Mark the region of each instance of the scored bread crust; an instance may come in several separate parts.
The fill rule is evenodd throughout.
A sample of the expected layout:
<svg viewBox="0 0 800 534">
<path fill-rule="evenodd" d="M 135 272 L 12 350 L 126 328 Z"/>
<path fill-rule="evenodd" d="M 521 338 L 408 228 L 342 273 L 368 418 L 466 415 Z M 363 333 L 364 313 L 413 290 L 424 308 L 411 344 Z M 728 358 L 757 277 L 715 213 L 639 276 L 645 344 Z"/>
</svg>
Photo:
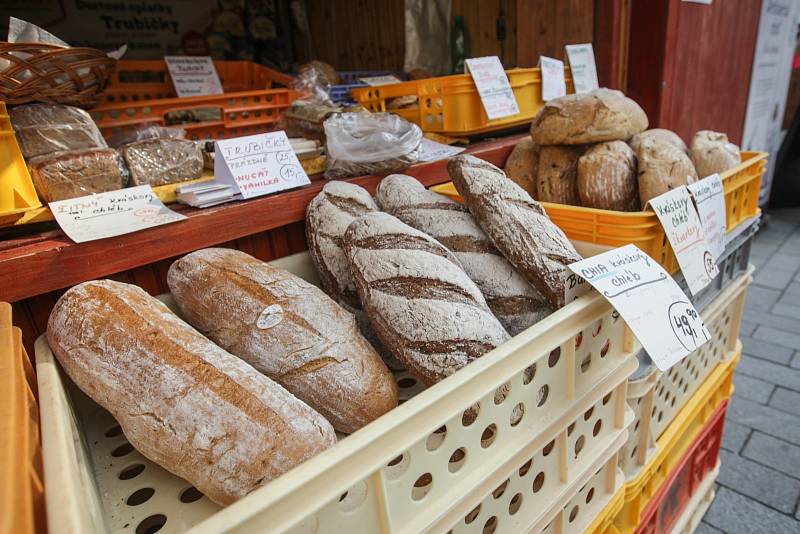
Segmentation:
<svg viewBox="0 0 800 534">
<path fill-rule="evenodd" d="M 649 200 L 680 186 L 690 184 L 697 180 L 697 173 L 692 162 L 687 154 L 673 145 L 651 138 L 641 142 L 637 153 L 638 177 L 638 183 L 641 206 L 645 208 Z"/>
<path fill-rule="evenodd" d="M 684 152 L 688 153 L 688 149 L 686 145 L 679 135 L 671 130 L 660 128 L 656 128 L 647 130 L 636 135 L 631 138 L 628 143 L 633 152 L 637 152 L 642 141 L 649 139 L 654 139 L 664 143 L 672 144 Z"/>
<path fill-rule="evenodd" d="M 541 202 L 547 202 L 579 206 L 581 203 L 578 190 L 577 177 L 578 160 L 585 150 L 585 146 L 576 146 L 563 145 L 559 146 L 543 146 L 540 151 L 539 158 L 539 166 L 537 176 L 537 192 L 536 199 Z"/>
<path fill-rule="evenodd" d="M 55 305 L 48 321 L 47 339 L 54 354 L 67 374 L 81 390 L 115 417 L 129 442 L 147 458 L 191 483 L 216 503 L 227 505 L 334 444 L 337 438 L 331 425 L 319 414 L 243 361 L 220 348 L 182 321 L 162 303 L 136 286 L 105 280 L 82 283 L 67 291 Z"/>
<path fill-rule="evenodd" d="M 632 149 L 625 143 L 621 141 L 612 141 L 597 144 L 588 149 L 578 161 L 577 182 L 581 205 L 598 209 L 622 211 L 635 211 L 639 209 L 638 179 L 636 172 L 636 157 Z"/>
<path fill-rule="evenodd" d="M 689 154 L 697 172 L 698 177 L 702 178 L 717 173 L 721 173 L 736 166 L 741 163 L 741 157 L 738 145 L 729 142 L 726 134 L 702 129 L 695 134 Z"/>
</svg>

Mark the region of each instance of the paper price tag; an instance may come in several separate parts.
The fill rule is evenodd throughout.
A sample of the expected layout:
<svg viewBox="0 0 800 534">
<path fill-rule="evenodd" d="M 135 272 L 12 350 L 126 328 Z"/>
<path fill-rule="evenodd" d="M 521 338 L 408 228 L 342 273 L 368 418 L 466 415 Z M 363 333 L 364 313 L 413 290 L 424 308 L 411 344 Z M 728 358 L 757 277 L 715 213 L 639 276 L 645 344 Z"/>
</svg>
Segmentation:
<svg viewBox="0 0 800 534">
<path fill-rule="evenodd" d="M 466 59 L 466 66 L 472 77 L 478 91 L 488 119 L 492 120 L 519 114 L 520 112 L 517 102 L 502 64 L 497 56 Z"/>
<path fill-rule="evenodd" d="M 130 233 L 140 230 L 186 219 L 186 217 L 166 208 L 155 194 L 149 185 L 146 185 L 49 203 L 49 207 L 62 230 L 76 243 L 91 241 Z"/>
<path fill-rule="evenodd" d="M 682 186 L 648 201 L 659 219 L 675 254 L 680 267 L 692 294 L 696 294 L 710 283 L 719 272 L 714 258 L 706 241 L 702 223 L 686 187 Z"/>
<path fill-rule="evenodd" d="M 396 77 L 392 75 L 381 75 L 383 76 L 363 77 L 359 78 L 360 81 L 368 85 L 372 86 L 376 86 L 392 84 L 401 83 L 401 80 Z"/>
<path fill-rule="evenodd" d="M 448 145 L 436 142 L 426 138 L 423 138 L 421 143 L 419 160 L 425 162 L 430 162 L 448 158 L 463 152 L 466 148 Z"/>
<path fill-rule="evenodd" d="M 564 76 L 564 65 L 562 61 L 541 55 L 539 65 L 540 65 L 542 81 L 542 98 L 545 102 L 566 95 L 566 84 Z"/>
<path fill-rule="evenodd" d="M 311 183 L 290 144 L 284 131 L 278 131 L 237 138 L 215 141 L 215 181 L 233 186 L 246 199 L 296 187 Z"/>
<path fill-rule="evenodd" d="M 724 251 L 727 227 L 726 222 L 726 208 L 724 190 L 720 175 L 714 174 L 699 181 L 689 185 L 688 189 L 694 199 L 697 210 L 702 223 L 707 243 L 716 261 Z"/>
<path fill-rule="evenodd" d="M 597 89 L 599 85 L 593 48 L 591 43 L 567 45 L 566 50 L 574 86 L 576 93 L 582 93 Z"/>
<path fill-rule="evenodd" d="M 660 370 L 665 371 L 711 338 L 701 318 L 687 297 L 674 280 L 660 265 L 634 245 L 627 245 L 569 265 L 570 270 L 583 278 L 606 298 L 626 322 Z"/>
<path fill-rule="evenodd" d="M 164 58 L 177 95 L 183 97 L 223 94 L 223 89 L 211 57 L 205 56 L 165 56 Z"/>
</svg>

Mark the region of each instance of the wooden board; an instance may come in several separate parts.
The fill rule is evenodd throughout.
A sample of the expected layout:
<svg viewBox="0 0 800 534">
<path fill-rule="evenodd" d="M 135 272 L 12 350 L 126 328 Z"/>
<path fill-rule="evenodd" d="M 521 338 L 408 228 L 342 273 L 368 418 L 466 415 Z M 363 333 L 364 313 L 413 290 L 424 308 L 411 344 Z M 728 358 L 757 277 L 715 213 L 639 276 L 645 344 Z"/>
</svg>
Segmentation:
<svg viewBox="0 0 800 534">
<path fill-rule="evenodd" d="M 470 0 L 451 0 L 451 19 L 459 15 L 463 17 L 470 41 L 470 57 L 498 56 L 506 67 L 517 66 L 517 0 L 494 0 L 490 1 Z M 497 21 L 499 17 L 501 3 L 503 7 L 506 33 L 505 41 L 501 42 L 497 38 Z"/>
<path fill-rule="evenodd" d="M 561 59 L 565 57 L 564 45 L 570 44 L 594 42 L 594 23 L 595 9 L 594 0 L 517 0 L 516 5 L 517 35 L 517 61 L 519 66 L 526 67 L 536 66 L 541 55 Z"/>
</svg>

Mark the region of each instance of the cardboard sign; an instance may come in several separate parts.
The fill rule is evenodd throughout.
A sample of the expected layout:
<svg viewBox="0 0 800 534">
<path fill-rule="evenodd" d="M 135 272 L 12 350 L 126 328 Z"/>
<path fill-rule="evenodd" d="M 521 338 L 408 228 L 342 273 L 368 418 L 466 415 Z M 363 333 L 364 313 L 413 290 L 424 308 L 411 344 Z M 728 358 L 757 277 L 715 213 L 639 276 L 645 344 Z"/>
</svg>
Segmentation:
<svg viewBox="0 0 800 534">
<path fill-rule="evenodd" d="M 466 148 L 448 145 L 436 142 L 426 138 L 423 138 L 421 142 L 419 160 L 423 162 L 430 162 L 448 158 L 463 152 Z"/>
<path fill-rule="evenodd" d="M 484 108 L 489 120 L 512 116 L 520 113 L 516 99 L 502 64 L 497 56 L 466 59 L 466 65 L 472 77 L 480 96 Z"/>
<path fill-rule="evenodd" d="M 595 59 L 593 48 L 591 43 L 567 45 L 566 50 L 571 72 L 573 82 L 576 93 L 584 93 L 599 88 Z"/>
<path fill-rule="evenodd" d="M 706 241 L 702 223 L 687 188 L 682 186 L 650 200 L 649 203 L 659 219 L 676 256 L 679 265 L 692 294 L 696 294 L 708 285 L 719 272 L 715 260 Z"/>
<path fill-rule="evenodd" d="M 541 55 L 539 65 L 540 65 L 542 81 L 542 98 L 545 102 L 566 95 L 566 84 L 564 76 L 564 65 L 562 61 Z"/>
<path fill-rule="evenodd" d="M 381 75 L 383 76 L 363 77 L 359 78 L 360 81 L 368 85 L 372 86 L 376 86 L 392 84 L 401 83 L 401 80 L 396 77 L 392 75 Z"/>
<path fill-rule="evenodd" d="M 713 174 L 699 181 L 689 185 L 688 189 L 694 199 L 697 210 L 702 223 L 707 243 L 715 261 L 724 253 L 727 227 L 726 222 L 726 205 L 723 185 L 719 174 Z"/>
<path fill-rule="evenodd" d="M 674 280 L 658 263 L 635 246 L 630 244 L 569 265 L 574 273 L 582 277 L 606 298 L 626 322 L 660 370 L 665 371 L 709 340 L 711 336 L 693 305 Z"/>
<path fill-rule="evenodd" d="M 243 137 L 215 141 L 215 182 L 232 186 L 246 199 L 309 184 L 309 180 L 290 144 L 289 140 L 283 130 Z"/>
<path fill-rule="evenodd" d="M 223 89 L 211 57 L 205 56 L 165 56 L 164 58 L 175 90 L 178 97 L 186 97 L 223 94 Z"/>
<path fill-rule="evenodd" d="M 166 208 L 155 194 L 149 185 L 145 185 L 49 203 L 49 207 L 62 230 L 76 243 L 81 243 L 125 234 L 186 219 L 187 218 Z"/>
</svg>

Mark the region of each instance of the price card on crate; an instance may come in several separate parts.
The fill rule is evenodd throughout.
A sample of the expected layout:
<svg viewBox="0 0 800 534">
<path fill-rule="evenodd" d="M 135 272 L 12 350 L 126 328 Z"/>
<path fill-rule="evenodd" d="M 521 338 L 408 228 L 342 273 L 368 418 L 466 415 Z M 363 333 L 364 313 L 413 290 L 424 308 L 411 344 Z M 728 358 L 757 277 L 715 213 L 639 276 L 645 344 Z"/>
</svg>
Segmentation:
<svg viewBox="0 0 800 534">
<path fill-rule="evenodd" d="M 91 241 L 130 233 L 140 230 L 186 219 L 187 218 L 165 207 L 149 185 L 146 185 L 49 203 L 49 207 L 62 230 L 76 243 Z"/>
<path fill-rule="evenodd" d="M 232 186 L 246 199 L 296 187 L 311 183 L 290 144 L 289 140 L 284 131 L 278 131 L 255 135 L 215 141 L 215 182 Z"/>
<path fill-rule="evenodd" d="M 566 46 L 566 51 L 571 71 L 575 92 L 580 93 L 588 92 L 593 90 L 599 88 L 594 52 L 593 47 L 591 43 L 575 44 Z"/>
<path fill-rule="evenodd" d="M 649 203 L 655 212 L 665 231 L 690 290 L 693 295 L 704 289 L 719 272 L 713 255 L 705 238 L 705 233 L 701 221 L 688 190 L 684 185 L 650 200 Z"/>
<path fill-rule="evenodd" d="M 184 97 L 223 94 L 223 88 L 211 57 L 205 56 L 165 56 L 164 58 L 174 87 L 178 97 Z"/>
<path fill-rule="evenodd" d="M 542 98 L 545 102 L 566 95 L 566 84 L 564 76 L 564 65 L 562 61 L 541 55 L 539 63 L 542 81 Z"/>
<path fill-rule="evenodd" d="M 724 190 L 720 175 L 715 173 L 699 181 L 689 185 L 688 189 L 694 199 L 697 210 L 702 223 L 708 245 L 715 260 L 719 258 L 724 251 L 726 236 L 726 208 Z"/>
<path fill-rule="evenodd" d="M 436 142 L 427 138 L 423 138 L 421 142 L 419 160 L 423 162 L 430 162 L 448 158 L 463 152 L 467 148 L 448 145 Z"/>
<path fill-rule="evenodd" d="M 491 120 L 512 116 L 520 113 L 519 107 L 505 71 L 502 64 L 497 56 L 466 59 L 466 65 L 472 77 L 477 89 L 487 116 Z"/>
<path fill-rule="evenodd" d="M 635 246 L 630 244 L 569 265 L 570 270 L 584 279 L 605 297 L 622 317 L 661 371 L 665 371 L 710 339 L 710 334 L 694 307 L 672 277 L 654 260 Z"/>
<path fill-rule="evenodd" d="M 359 80 L 364 83 L 370 86 L 376 86 L 392 84 L 401 83 L 400 79 L 393 75 L 383 75 L 379 76 L 363 77 L 359 78 Z"/>
</svg>

